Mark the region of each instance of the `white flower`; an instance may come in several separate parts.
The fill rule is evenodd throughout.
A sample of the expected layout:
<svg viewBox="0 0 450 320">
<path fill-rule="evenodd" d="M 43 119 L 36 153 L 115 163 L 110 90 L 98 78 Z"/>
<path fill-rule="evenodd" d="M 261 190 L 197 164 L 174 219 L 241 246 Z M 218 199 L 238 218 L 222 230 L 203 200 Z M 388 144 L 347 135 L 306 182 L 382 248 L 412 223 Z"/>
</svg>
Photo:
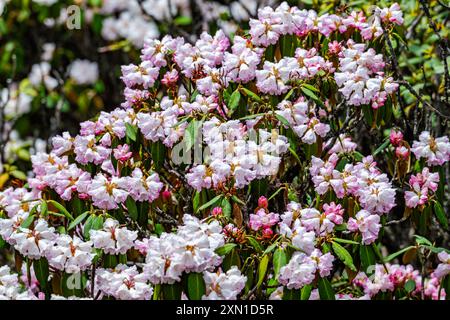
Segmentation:
<svg viewBox="0 0 450 320">
<path fill-rule="evenodd" d="M 92 242 L 89 241 L 85 242 L 80 239 L 76 236 L 72 237 L 63 234 L 58 236 L 55 242 L 55 246 L 51 247 L 47 254 L 47 258 L 51 266 L 59 270 L 63 270 L 68 273 L 77 273 L 88 268 L 92 263 L 92 259 L 96 256 L 92 252 Z"/>
<path fill-rule="evenodd" d="M 236 266 L 232 266 L 226 273 L 222 272 L 221 270 L 217 272 L 204 272 L 203 275 L 205 281 L 206 287 L 206 292 L 202 299 L 203 300 L 236 300 L 238 294 L 242 291 L 245 286 L 248 277 L 242 276 L 240 271 Z"/>
<path fill-rule="evenodd" d="M 98 66 L 96 62 L 91 62 L 87 60 L 82 60 L 78 59 L 73 61 L 69 67 L 69 75 L 77 84 L 82 85 L 86 85 L 95 83 L 98 79 L 99 73 Z"/>
<path fill-rule="evenodd" d="M 137 237 L 137 231 L 131 231 L 123 227 L 119 227 L 119 222 L 110 218 L 109 218 L 104 222 L 102 230 L 90 230 L 90 238 L 93 243 L 93 246 L 98 249 L 102 249 L 105 253 L 115 255 L 121 254 L 125 254 L 130 248 L 132 248 Z"/>
</svg>

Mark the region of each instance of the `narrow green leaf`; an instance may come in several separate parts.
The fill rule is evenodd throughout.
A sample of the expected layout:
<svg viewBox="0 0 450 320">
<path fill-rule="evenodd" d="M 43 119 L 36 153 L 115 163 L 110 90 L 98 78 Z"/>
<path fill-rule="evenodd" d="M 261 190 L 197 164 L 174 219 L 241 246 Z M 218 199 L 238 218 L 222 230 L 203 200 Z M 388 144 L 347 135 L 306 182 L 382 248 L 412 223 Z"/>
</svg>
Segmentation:
<svg viewBox="0 0 450 320">
<path fill-rule="evenodd" d="M 255 93 L 247 88 L 241 87 L 240 89 L 243 94 L 244 94 L 253 100 L 258 102 L 262 103 L 262 101 L 260 97 Z"/>
<path fill-rule="evenodd" d="M 212 199 L 198 208 L 197 212 L 204 210 L 211 206 L 220 200 L 223 196 L 224 195 L 217 195 Z"/>
<path fill-rule="evenodd" d="M 46 258 L 43 257 L 38 260 L 34 260 L 33 263 L 33 267 L 36 277 L 39 282 L 41 288 L 44 289 L 47 287 L 48 280 L 49 276 L 49 266 L 48 262 Z"/>
<path fill-rule="evenodd" d="M 375 255 L 371 246 L 361 245 L 360 246 L 360 255 L 361 265 L 363 269 L 363 271 L 367 271 L 367 268 L 373 265 L 375 265 L 376 262 Z"/>
<path fill-rule="evenodd" d="M 68 231 L 72 229 L 83 221 L 89 213 L 89 211 L 85 212 L 80 215 L 73 221 L 69 224 Z"/>
<path fill-rule="evenodd" d="M 133 199 L 129 196 L 126 200 L 126 203 L 125 203 L 128 210 L 128 213 L 132 220 L 136 221 L 138 220 L 139 214 L 137 206 L 135 200 Z"/>
<path fill-rule="evenodd" d="M 239 102 L 241 98 L 241 94 L 239 90 L 240 89 L 236 89 L 232 94 L 229 100 L 228 105 L 229 108 L 234 111 L 239 105 Z"/>
<path fill-rule="evenodd" d="M 407 247 L 402 249 L 384 258 L 384 262 L 388 262 L 392 260 L 398 256 L 411 249 L 415 247 L 413 246 L 409 246 Z"/>
<path fill-rule="evenodd" d="M 338 243 L 333 241 L 332 244 L 332 246 L 333 250 L 341 261 L 348 267 L 352 270 L 355 271 L 357 270 L 355 266 L 354 265 L 352 257 L 348 251 L 342 246 Z"/>
<path fill-rule="evenodd" d="M 265 278 L 267 271 L 269 261 L 269 257 L 268 255 L 264 255 L 260 261 L 258 268 L 258 277 L 257 288 L 259 288 L 262 284 Z"/>
<path fill-rule="evenodd" d="M 333 238 L 333 241 L 346 244 L 351 244 L 358 245 L 361 244 L 355 241 L 346 239 L 338 238 Z"/>
<path fill-rule="evenodd" d="M 227 255 L 233 248 L 237 246 L 237 244 L 233 243 L 228 243 L 216 249 L 215 251 L 218 255 L 223 256 Z"/>
<path fill-rule="evenodd" d="M 191 300 L 201 300 L 202 296 L 206 293 L 206 287 L 204 279 L 202 274 L 200 273 L 191 273 L 188 275 L 187 284 L 187 289 L 188 298 Z"/>
<path fill-rule="evenodd" d="M 328 279 L 324 278 L 319 278 L 318 284 L 319 294 L 321 300 L 335 300 L 335 294 L 333 289 Z"/>
<path fill-rule="evenodd" d="M 287 264 L 288 260 L 287 255 L 284 249 L 280 248 L 277 248 L 273 254 L 273 265 L 275 277 L 278 278 L 279 274 L 281 268 Z"/>
<path fill-rule="evenodd" d="M 435 201 L 433 206 L 436 217 L 440 224 L 446 229 L 448 229 L 449 228 L 448 219 L 442 206 L 440 202 L 436 201 Z"/>
<path fill-rule="evenodd" d="M 125 123 L 126 131 L 126 136 L 131 140 L 135 142 L 137 138 L 137 128 L 134 126 L 128 123 Z"/>
<path fill-rule="evenodd" d="M 255 238 L 251 236 L 247 236 L 246 238 L 251 246 L 258 252 L 262 252 L 263 250 L 263 248 L 261 244 Z"/>
<path fill-rule="evenodd" d="M 69 213 L 65 207 L 59 203 L 53 200 L 48 200 L 49 204 L 50 203 L 58 209 L 60 213 L 62 213 L 64 216 L 73 221 L 74 220 L 73 216 Z"/>
<path fill-rule="evenodd" d="M 387 138 L 374 152 L 373 154 L 374 156 L 378 154 L 387 148 L 390 143 L 390 140 Z"/>
</svg>

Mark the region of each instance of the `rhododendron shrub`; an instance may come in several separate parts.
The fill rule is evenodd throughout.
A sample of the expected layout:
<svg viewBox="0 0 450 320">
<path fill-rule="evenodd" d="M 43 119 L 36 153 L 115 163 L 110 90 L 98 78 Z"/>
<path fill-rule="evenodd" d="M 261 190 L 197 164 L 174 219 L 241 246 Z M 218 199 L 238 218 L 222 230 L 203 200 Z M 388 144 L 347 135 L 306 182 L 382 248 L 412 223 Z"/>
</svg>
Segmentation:
<svg viewBox="0 0 450 320">
<path fill-rule="evenodd" d="M 397 97 L 400 83 L 389 54 L 381 43 L 405 22 L 399 4 L 373 9 L 369 16 L 360 11 L 322 15 L 283 3 L 277 7 L 262 7 L 248 29 L 229 37 L 221 29 L 213 34 L 203 33 L 195 43 L 167 35 L 160 40 L 145 38 L 139 61 L 121 67 L 125 101 L 118 108 L 81 123 L 78 135 L 65 132 L 52 138 L 52 150 L 32 156 L 33 172 L 24 186 L 7 188 L 0 193 L 0 245 L 13 252 L 17 271 L 5 265 L 0 270 L 0 296 L 9 299 L 284 299 L 443 299 L 450 296 L 448 236 L 446 170 L 450 157 L 450 143 L 447 136 L 436 136 L 432 129 L 413 134 L 401 120 L 405 112 Z M 392 231 L 399 227 L 414 231 L 405 244 L 392 245 Z M 383 129 L 384 141 L 378 145 L 370 136 Z"/>
</svg>

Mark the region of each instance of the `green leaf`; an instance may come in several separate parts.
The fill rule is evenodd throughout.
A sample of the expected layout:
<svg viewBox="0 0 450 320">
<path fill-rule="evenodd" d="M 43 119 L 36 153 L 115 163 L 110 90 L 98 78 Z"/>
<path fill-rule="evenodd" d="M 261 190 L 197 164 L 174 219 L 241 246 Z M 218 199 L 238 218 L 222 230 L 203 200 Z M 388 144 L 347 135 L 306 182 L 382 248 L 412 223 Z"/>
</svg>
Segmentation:
<svg viewBox="0 0 450 320">
<path fill-rule="evenodd" d="M 10 176 L 11 175 L 16 178 L 22 180 L 24 180 L 24 182 L 27 178 L 26 174 L 21 171 L 18 170 L 14 170 L 10 172 Z"/>
<path fill-rule="evenodd" d="M 241 94 L 239 90 L 240 89 L 236 89 L 232 94 L 229 100 L 228 105 L 229 108 L 234 111 L 239 105 L 239 102 L 241 98 Z"/>
<path fill-rule="evenodd" d="M 39 282 L 41 288 L 44 289 L 47 287 L 49 275 L 49 266 L 48 262 L 46 258 L 43 257 L 38 260 L 34 260 L 33 263 L 33 267 L 36 277 Z"/>
<path fill-rule="evenodd" d="M 218 255 L 223 256 L 227 255 L 232 250 L 238 245 L 234 243 L 228 243 L 216 249 L 215 251 Z"/>
<path fill-rule="evenodd" d="M 198 212 L 206 209 L 214 204 L 220 200 L 223 196 L 224 195 L 217 195 L 212 199 L 198 208 L 196 212 Z"/>
<path fill-rule="evenodd" d="M 257 288 L 259 288 L 262 284 L 265 278 L 265 274 L 266 276 L 269 261 L 269 257 L 268 255 L 264 255 L 260 261 L 258 268 L 258 277 Z"/>
<path fill-rule="evenodd" d="M 126 203 L 125 203 L 128 210 L 128 213 L 132 220 L 136 221 L 138 220 L 139 214 L 135 200 L 130 197 L 132 196 L 130 196 L 126 199 Z"/>
<path fill-rule="evenodd" d="M 75 274 L 69 274 L 65 272 L 63 272 L 61 282 L 62 291 L 64 296 L 67 297 L 73 296 L 82 297 L 84 294 L 84 289 L 86 286 L 87 280 L 86 276 L 82 273 Z"/>
<path fill-rule="evenodd" d="M 232 208 L 231 204 L 228 199 L 224 197 L 222 200 L 221 205 L 222 211 L 225 217 L 231 217 Z"/>
<path fill-rule="evenodd" d="M 200 131 L 202 127 L 203 122 L 202 120 L 200 121 L 195 119 L 190 122 L 186 128 L 186 134 L 185 138 L 186 144 L 186 150 L 189 151 L 194 145 L 199 136 Z"/>
<path fill-rule="evenodd" d="M 158 141 L 151 144 L 151 155 L 154 162 L 155 168 L 156 170 L 160 170 L 164 164 L 166 147 L 165 146 L 161 141 Z"/>
<path fill-rule="evenodd" d="M 324 105 L 322 101 L 316 96 L 314 92 L 307 88 L 303 86 L 302 85 L 301 89 L 304 94 L 318 104 L 323 107 Z"/>
<path fill-rule="evenodd" d="M 46 216 L 48 215 L 48 206 L 45 200 L 44 199 L 41 203 L 40 214 L 45 217 Z"/>
<path fill-rule="evenodd" d="M 275 114 L 275 116 L 284 126 L 289 127 L 290 127 L 290 125 L 287 119 L 282 116 L 278 114 Z"/>
<path fill-rule="evenodd" d="M 188 16 L 178 16 L 180 17 L 176 17 L 173 21 L 177 26 L 187 26 L 191 24 L 192 24 L 192 18 Z"/>
<path fill-rule="evenodd" d="M 305 285 L 301 290 L 301 300 L 309 300 L 312 290 L 312 285 L 308 284 L 309 285 Z"/>
<path fill-rule="evenodd" d="M 242 205 L 245 205 L 245 202 L 239 199 L 237 196 L 233 195 L 231 198 L 233 201 Z"/>
<path fill-rule="evenodd" d="M 319 278 L 318 285 L 319 295 L 322 301 L 323 300 L 335 300 L 335 294 L 333 289 L 329 281 L 325 278 Z"/>
<path fill-rule="evenodd" d="M 23 221 L 20 226 L 23 228 L 29 228 L 29 227 L 32 223 L 34 221 L 35 215 L 31 215 Z"/>
<path fill-rule="evenodd" d="M 449 228 L 448 221 L 447 217 L 443 208 L 440 202 L 436 201 L 435 201 L 433 206 L 436 217 L 440 224 L 446 229 L 448 229 Z"/>
<path fill-rule="evenodd" d="M 346 239 L 338 238 L 333 238 L 333 241 L 336 242 L 347 244 L 351 244 L 358 245 L 361 244 L 355 241 Z"/>
<path fill-rule="evenodd" d="M 188 290 L 187 289 L 188 298 L 191 300 L 201 300 L 202 296 L 206 293 L 206 287 L 204 279 L 202 274 L 200 273 L 190 273 L 188 276 L 187 282 L 187 286 Z"/>
<path fill-rule="evenodd" d="M 408 293 L 410 293 L 414 291 L 416 287 L 416 284 L 414 280 L 412 279 L 410 279 L 405 283 L 404 288 Z"/>
<path fill-rule="evenodd" d="M 429 246 L 433 246 L 433 245 L 430 240 L 429 240 L 422 236 L 418 235 L 413 235 L 416 239 L 416 243 L 419 245 L 424 245 L 424 244 Z"/>
<path fill-rule="evenodd" d="M 375 265 L 376 261 L 375 255 L 371 246 L 361 245 L 360 246 L 360 252 L 359 250 L 360 255 L 361 265 L 363 269 L 363 271 L 367 271 L 367 268 L 373 265 Z"/>
<path fill-rule="evenodd" d="M 164 300 L 181 300 L 182 291 L 182 287 L 180 283 L 176 283 L 172 284 L 166 284 L 162 285 L 162 289 L 164 297 Z"/>
<path fill-rule="evenodd" d="M 285 300 L 300 300 L 301 298 L 301 291 L 298 289 L 289 289 L 285 287 L 284 289 L 283 287 L 283 294 L 282 299 Z"/>
<path fill-rule="evenodd" d="M 281 268 L 287 264 L 288 260 L 285 250 L 281 248 L 277 248 L 273 254 L 273 265 L 275 277 L 278 278 L 279 273 Z"/>
<path fill-rule="evenodd" d="M 386 149 L 390 143 L 390 140 L 388 139 L 386 139 L 374 152 L 373 154 L 374 156 L 378 154 L 382 151 Z"/>
<path fill-rule="evenodd" d="M 352 257 L 348 251 L 342 246 L 338 243 L 333 241 L 332 244 L 332 246 L 333 250 L 341 261 L 348 267 L 352 270 L 355 271 L 357 271 L 356 267 L 354 265 Z"/>
<path fill-rule="evenodd" d="M 87 211 L 76 217 L 74 221 L 73 221 L 69 224 L 68 231 L 72 229 L 84 220 L 89 213 L 89 211 Z"/>
<path fill-rule="evenodd" d="M 60 213 L 62 213 L 64 216 L 73 221 L 75 219 L 72 216 L 67 210 L 64 206 L 57 202 L 53 200 L 48 200 L 49 204 L 50 203 L 58 209 Z"/>
<path fill-rule="evenodd" d="M 302 83 L 302 87 L 309 89 L 311 91 L 315 92 L 320 93 L 320 91 L 318 89 L 311 85 L 306 83 L 304 83 L 303 85 Z"/>
<path fill-rule="evenodd" d="M 238 252 L 234 247 L 229 254 L 227 254 L 223 260 L 222 267 L 223 271 L 227 271 L 233 266 L 237 266 L 239 269 L 241 266 L 241 260 L 240 256 Z"/>
<path fill-rule="evenodd" d="M 247 88 L 241 87 L 240 89 L 243 93 L 244 94 L 253 100 L 258 102 L 262 103 L 262 99 L 255 93 Z"/>
<path fill-rule="evenodd" d="M 255 238 L 251 236 L 247 236 L 246 238 L 252 247 L 256 249 L 257 252 L 262 252 L 263 250 L 263 248 L 259 242 Z"/>
<path fill-rule="evenodd" d="M 277 243 L 274 243 L 272 244 L 268 247 L 267 248 L 264 252 L 263 254 L 266 255 L 273 251 L 278 245 Z"/>
<path fill-rule="evenodd" d="M 135 142 L 137 138 L 137 131 L 138 129 L 134 126 L 128 123 L 125 123 L 126 129 L 126 136 L 131 140 Z"/>
<path fill-rule="evenodd" d="M 384 258 L 384 262 L 388 262 L 392 260 L 398 256 L 411 249 L 415 247 L 413 246 L 409 246 L 407 247 L 402 249 Z"/>
</svg>

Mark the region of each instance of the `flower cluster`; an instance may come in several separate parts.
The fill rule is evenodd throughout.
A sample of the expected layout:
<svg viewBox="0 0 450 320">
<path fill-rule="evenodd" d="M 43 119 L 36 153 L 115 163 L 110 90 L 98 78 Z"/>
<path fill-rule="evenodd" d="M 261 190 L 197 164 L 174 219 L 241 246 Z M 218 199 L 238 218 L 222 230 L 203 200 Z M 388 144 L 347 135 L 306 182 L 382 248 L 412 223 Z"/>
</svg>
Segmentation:
<svg viewBox="0 0 450 320">
<path fill-rule="evenodd" d="M 182 274 L 193 272 L 200 273 L 209 270 L 219 265 L 222 261 L 221 257 L 215 253 L 216 249 L 224 244 L 224 238 L 220 224 L 216 221 L 209 223 L 202 222 L 193 216 L 185 215 L 183 218 L 184 225 L 179 226 L 176 233 L 163 233 L 159 238 L 154 236 L 145 241 L 145 244 L 139 243 L 145 246 L 146 257 L 143 272 L 152 284 L 160 284 L 167 283 L 172 284 L 181 280 Z"/>
</svg>

